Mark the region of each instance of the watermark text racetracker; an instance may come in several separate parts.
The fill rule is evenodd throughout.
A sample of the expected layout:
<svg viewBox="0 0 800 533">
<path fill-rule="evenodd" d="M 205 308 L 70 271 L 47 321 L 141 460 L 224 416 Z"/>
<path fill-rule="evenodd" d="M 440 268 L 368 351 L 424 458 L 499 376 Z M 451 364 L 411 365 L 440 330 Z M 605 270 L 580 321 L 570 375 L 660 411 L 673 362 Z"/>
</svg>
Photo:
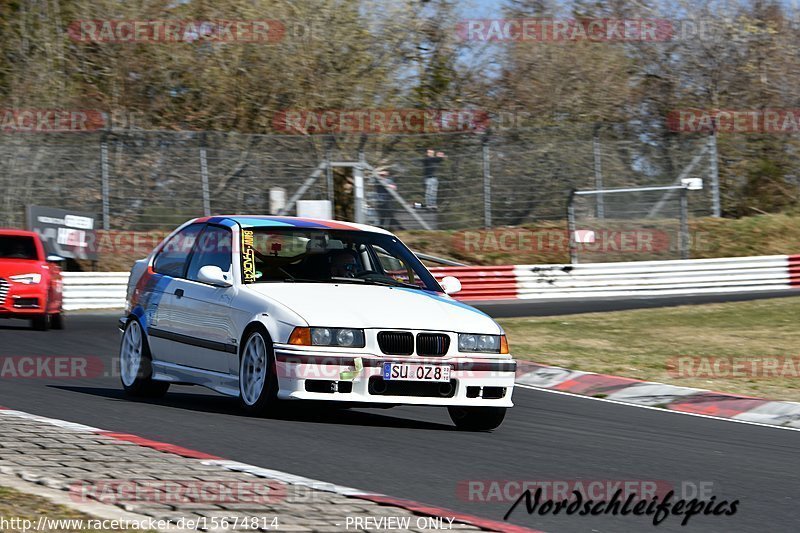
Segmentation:
<svg viewBox="0 0 800 533">
<path fill-rule="evenodd" d="M 452 246 L 461 251 L 473 253 L 512 252 L 526 252 L 548 254 L 567 253 L 570 248 L 570 234 L 567 230 L 555 229 L 538 229 L 511 228 L 488 230 L 467 230 L 456 232 L 452 237 Z M 679 249 L 677 232 L 670 232 L 655 228 L 633 228 L 632 227 L 589 230 L 575 230 L 573 244 L 579 251 L 592 252 L 645 253 L 666 252 Z M 710 246 L 710 236 L 705 232 L 689 232 L 689 248 L 697 252 Z"/>
<path fill-rule="evenodd" d="M 800 109 L 782 108 L 769 108 L 751 109 L 741 108 L 739 109 L 680 109 L 671 111 L 667 116 L 667 125 L 670 131 L 682 133 L 707 133 L 714 132 L 724 134 L 732 134 L 736 133 L 747 134 L 757 133 L 770 134 L 796 134 L 800 132 Z"/>
<path fill-rule="evenodd" d="M 455 132 L 484 131 L 489 125 L 489 115 L 485 111 L 470 109 L 403 109 L 387 108 L 385 109 L 371 109 L 287 110 L 276 113 L 273 117 L 272 126 L 275 131 L 290 134 L 379 133 L 412 134 Z"/>
<path fill-rule="evenodd" d="M 278 20 L 151 20 L 75 20 L 68 26 L 68 34 L 73 41 L 88 43 L 174 43 L 212 42 L 241 43 L 273 43 L 282 40 L 286 32 L 285 24 Z"/>
<path fill-rule="evenodd" d="M 730 379 L 743 378 L 747 379 L 792 378 L 800 378 L 800 355 L 792 356 L 742 356 L 738 357 L 728 356 L 680 356 L 669 359 L 666 364 L 668 372 L 671 376 L 679 378 Z"/>
<path fill-rule="evenodd" d="M 193 503 L 205 503 L 214 505 L 231 504 L 251 504 L 264 505 L 287 501 L 289 494 L 288 485 L 277 481 L 260 479 L 252 481 L 228 480 L 198 480 L 194 479 L 176 480 L 157 480 L 153 479 L 123 480 L 100 479 L 91 481 L 79 481 L 70 485 L 69 489 L 71 500 L 80 503 L 95 501 L 116 504 L 138 502 L 146 502 L 170 505 Z M 297 494 L 293 494 L 293 501 L 305 501 Z M 299 491 L 309 494 L 309 491 Z"/>
<path fill-rule="evenodd" d="M 725 38 L 724 26 L 714 19 L 689 18 L 681 19 L 649 18 L 562 18 L 527 17 L 523 18 L 491 19 L 469 19 L 460 21 L 456 27 L 456 35 L 461 40 L 475 42 L 552 43 L 575 43 L 579 42 L 608 43 L 652 43 L 695 40 L 711 41 Z"/>
<path fill-rule="evenodd" d="M 105 359 L 98 356 L 56 355 L 27 355 L 23 356 L 0 356 L 0 380 L 7 379 L 49 379 L 64 380 L 119 376 L 119 367 L 117 359 L 111 359 L 107 367 Z"/>
<path fill-rule="evenodd" d="M 52 109 L 30 108 L 0 108 L 0 133 L 6 134 L 19 133 L 76 133 L 97 131 L 103 129 L 106 125 L 106 115 L 100 111 L 89 109 Z"/>
</svg>

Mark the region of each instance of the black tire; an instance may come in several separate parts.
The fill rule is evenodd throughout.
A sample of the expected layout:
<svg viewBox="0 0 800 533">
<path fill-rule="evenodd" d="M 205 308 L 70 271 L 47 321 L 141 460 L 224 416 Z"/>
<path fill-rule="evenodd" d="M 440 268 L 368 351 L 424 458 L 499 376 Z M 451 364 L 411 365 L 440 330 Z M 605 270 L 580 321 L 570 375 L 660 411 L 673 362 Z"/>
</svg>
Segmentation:
<svg viewBox="0 0 800 533">
<path fill-rule="evenodd" d="M 278 396 L 279 385 L 277 377 L 274 353 L 272 341 L 266 329 L 260 326 L 255 326 L 247 331 L 240 346 L 239 383 L 239 399 L 241 408 L 247 413 L 256 416 L 262 416 L 277 412 L 279 403 Z M 242 389 L 245 385 L 245 373 L 249 371 L 251 373 L 256 371 L 256 365 L 252 365 L 246 352 L 252 341 L 257 342 L 256 337 L 260 338 L 264 348 L 264 359 L 263 364 L 265 371 L 265 377 L 260 391 L 254 390 L 248 394 Z"/>
<path fill-rule="evenodd" d="M 51 327 L 56 330 L 61 330 L 65 329 L 65 320 L 64 316 L 63 311 L 58 313 L 51 315 Z"/>
<path fill-rule="evenodd" d="M 120 373 L 120 378 L 125 394 L 131 397 L 142 398 L 158 398 L 164 396 L 168 390 L 170 384 L 167 382 L 152 380 L 152 359 L 147 340 L 138 321 L 132 318 L 126 326 L 120 345 L 120 369 L 124 363 L 122 359 L 122 351 L 125 346 L 126 338 L 130 328 L 139 328 L 141 343 L 141 354 L 140 363 L 134 379 L 131 384 L 126 384 L 122 370 Z"/>
<path fill-rule="evenodd" d="M 493 407 L 448 407 L 448 412 L 453 422 L 458 429 L 468 431 L 489 431 L 495 429 L 500 426 L 504 419 L 506 414 L 507 408 Z"/>
<path fill-rule="evenodd" d="M 50 319 L 50 315 L 46 314 L 34 317 L 31 321 L 33 329 L 39 331 L 47 331 L 50 327 L 51 323 Z"/>
</svg>

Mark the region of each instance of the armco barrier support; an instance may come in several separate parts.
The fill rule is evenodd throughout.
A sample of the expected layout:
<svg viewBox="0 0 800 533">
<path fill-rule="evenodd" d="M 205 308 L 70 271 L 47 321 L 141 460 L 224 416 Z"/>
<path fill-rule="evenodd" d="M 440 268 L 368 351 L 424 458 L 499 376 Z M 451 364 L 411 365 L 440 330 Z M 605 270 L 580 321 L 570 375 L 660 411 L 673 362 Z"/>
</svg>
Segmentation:
<svg viewBox="0 0 800 533">
<path fill-rule="evenodd" d="M 800 255 L 778 255 L 757 257 L 585 264 L 458 267 L 439 267 L 430 269 L 438 280 L 449 275 L 458 277 L 462 284 L 462 291 L 455 295 L 457 299 L 467 301 L 483 301 L 517 299 L 551 299 L 605 297 L 627 297 L 774 290 L 785 290 L 800 288 Z M 128 273 L 64 273 L 64 306 L 66 310 L 85 309 L 124 308 Z"/>
</svg>

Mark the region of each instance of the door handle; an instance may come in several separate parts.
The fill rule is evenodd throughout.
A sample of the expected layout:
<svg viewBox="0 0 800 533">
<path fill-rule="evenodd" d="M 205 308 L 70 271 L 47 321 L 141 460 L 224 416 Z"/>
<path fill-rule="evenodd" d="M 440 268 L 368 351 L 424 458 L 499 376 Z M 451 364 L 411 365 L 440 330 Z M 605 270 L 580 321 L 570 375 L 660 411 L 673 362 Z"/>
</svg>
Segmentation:
<svg viewBox="0 0 800 533">
<path fill-rule="evenodd" d="M 184 295 L 184 290 L 179 288 L 174 291 L 175 296 L 179 298 L 183 297 Z"/>
</svg>

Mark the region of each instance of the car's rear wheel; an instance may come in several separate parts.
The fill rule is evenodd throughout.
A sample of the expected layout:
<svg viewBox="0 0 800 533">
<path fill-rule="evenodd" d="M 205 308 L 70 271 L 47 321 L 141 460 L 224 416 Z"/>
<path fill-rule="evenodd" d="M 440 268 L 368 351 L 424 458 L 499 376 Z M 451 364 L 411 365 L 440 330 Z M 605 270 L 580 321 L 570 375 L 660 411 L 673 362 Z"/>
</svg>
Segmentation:
<svg viewBox="0 0 800 533">
<path fill-rule="evenodd" d="M 448 407 L 448 412 L 452 420 L 458 429 L 469 431 L 487 431 L 495 429 L 500 426 L 504 419 L 507 408 L 491 407 Z"/>
<path fill-rule="evenodd" d="M 240 401 L 243 409 L 247 412 L 256 415 L 263 415 L 274 409 L 277 403 L 278 384 L 272 344 L 266 331 L 261 328 L 255 328 L 246 336 L 241 353 L 239 377 Z"/>
<path fill-rule="evenodd" d="M 124 331 L 120 347 L 120 377 L 126 394 L 137 397 L 162 397 L 169 388 L 169 382 L 156 381 L 152 379 L 152 360 L 148 344 L 138 320 L 129 320 Z"/>
</svg>

